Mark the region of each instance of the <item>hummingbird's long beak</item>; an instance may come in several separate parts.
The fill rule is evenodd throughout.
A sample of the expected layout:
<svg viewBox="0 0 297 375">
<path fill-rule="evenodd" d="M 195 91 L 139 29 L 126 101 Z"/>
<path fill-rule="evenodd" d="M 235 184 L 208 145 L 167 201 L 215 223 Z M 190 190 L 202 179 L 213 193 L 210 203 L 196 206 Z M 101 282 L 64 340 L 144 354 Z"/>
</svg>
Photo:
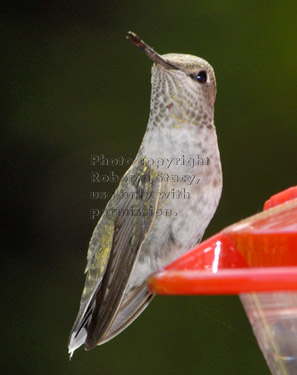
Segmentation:
<svg viewBox="0 0 297 375">
<path fill-rule="evenodd" d="M 154 62 L 159 64 L 163 66 L 166 69 L 171 69 L 180 70 L 180 69 L 172 64 L 167 62 L 156 52 L 144 42 L 133 32 L 129 31 L 127 37 L 126 35 L 126 39 L 130 40 L 133 44 L 140 48 L 144 50 L 144 51 Z"/>
</svg>

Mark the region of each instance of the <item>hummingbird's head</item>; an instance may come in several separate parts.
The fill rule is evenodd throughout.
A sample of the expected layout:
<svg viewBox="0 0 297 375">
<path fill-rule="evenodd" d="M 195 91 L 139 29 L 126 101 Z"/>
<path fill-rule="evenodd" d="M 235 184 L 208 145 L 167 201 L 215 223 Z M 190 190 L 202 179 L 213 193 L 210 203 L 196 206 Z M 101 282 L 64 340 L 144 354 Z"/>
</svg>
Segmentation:
<svg viewBox="0 0 297 375">
<path fill-rule="evenodd" d="M 179 123 L 185 122 L 212 126 L 208 124 L 213 120 L 214 105 L 216 94 L 216 83 L 214 71 L 210 64 L 206 61 L 194 55 L 169 53 L 170 54 L 160 55 L 136 36 L 136 34 L 129 32 L 127 38 L 134 44 L 143 50 L 154 62 L 152 70 L 152 86 L 151 109 L 155 117 L 165 116 L 168 119 L 172 118 Z"/>
<path fill-rule="evenodd" d="M 171 102 L 177 105 L 177 111 L 184 113 L 191 108 L 200 112 L 213 112 L 213 110 L 216 94 L 216 81 L 213 69 L 208 62 L 196 56 L 173 53 L 169 53 L 165 55 L 160 55 L 140 39 L 136 34 L 129 32 L 127 38 L 134 44 L 145 52 L 154 62 L 152 70 L 152 101 L 156 96 L 156 101 L 159 102 L 161 97 L 166 106 L 170 106 Z"/>
<path fill-rule="evenodd" d="M 191 90 L 191 93 L 201 104 L 213 107 L 214 105 L 216 94 L 216 83 L 214 71 L 210 64 L 203 59 L 192 55 L 184 54 L 171 53 L 160 56 L 168 65 L 168 66 L 160 64 L 158 61 L 154 64 L 152 73 L 154 74 L 154 69 L 159 71 L 155 73 L 159 76 L 163 75 L 172 81 L 172 83 L 176 88 L 176 90 L 181 96 L 183 89 L 187 95 Z"/>
</svg>

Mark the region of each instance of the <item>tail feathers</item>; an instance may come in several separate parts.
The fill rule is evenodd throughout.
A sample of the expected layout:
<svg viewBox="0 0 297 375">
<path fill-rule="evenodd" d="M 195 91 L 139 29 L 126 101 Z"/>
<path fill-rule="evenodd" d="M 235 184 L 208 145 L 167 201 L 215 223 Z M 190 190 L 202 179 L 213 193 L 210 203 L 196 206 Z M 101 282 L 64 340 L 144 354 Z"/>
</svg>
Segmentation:
<svg viewBox="0 0 297 375">
<path fill-rule="evenodd" d="M 132 323 L 141 313 L 145 309 L 154 296 L 148 292 L 145 284 L 132 289 L 122 302 L 120 308 L 111 325 L 96 345 L 104 344 L 109 341 L 120 333 Z M 88 325 L 92 317 L 93 306 L 89 306 L 83 314 L 78 314 L 79 317 L 75 323 L 71 333 L 68 346 L 70 355 L 70 359 L 72 358 L 74 351 L 84 344 L 88 335 Z"/>
<path fill-rule="evenodd" d="M 74 351 L 80 347 L 82 345 L 83 345 L 87 337 L 87 331 L 85 327 L 84 327 L 78 332 L 73 331 L 71 334 L 69 342 L 68 351 L 70 355 L 70 359 L 72 358 Z"/>
<path fill-rule="evenodd" d="M 85 343 L 87 336 L 87 327 L 92 316 L 93 306 L 92 300 L 91 299 L 91 303 L 87 304 L 85 303 L 81 304 L 80 309 L 74 324 L 70 335 L 68 347 L 68 351 L 70 355 L 70 359 L 71 359 L 75 350 Z"/>
</svg>

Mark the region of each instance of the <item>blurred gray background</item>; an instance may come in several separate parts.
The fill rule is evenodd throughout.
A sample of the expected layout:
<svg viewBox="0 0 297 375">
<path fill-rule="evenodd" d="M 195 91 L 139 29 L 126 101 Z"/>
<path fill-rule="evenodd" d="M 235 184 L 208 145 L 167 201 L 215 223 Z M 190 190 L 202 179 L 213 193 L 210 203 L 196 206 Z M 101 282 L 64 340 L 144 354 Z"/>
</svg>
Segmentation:
<svg viewBox="0 0 297 375">
<path fill-rule="evenodd" d="M 157 297 L 143 314 L 127 330 L 110 342 L 89 352 L 79 349 L 69 363 L 67 352 L 68 336 L 78 309 L 84 278 L 85 257 L 89 239 L 96 222 L 89 217 L 89 208 L 103 208 L 108 200 L 91 200 L 90 191 L 113 191 L 117 184 L 90 184 L 90 171 L 109 172 L 111 168 L 90 166 L 90 154 L 102 154 L 108 157 L 134 157 L 145 131 L 149 110 L 151 61 L 124 38 L 128 30 L 134 31 L 161 54 L 170 52 L 189 53 L 205 58 L 215 68 L 218 90 L 215 116 L 224 174 L 224 187 L 220 206 L 204 238 L 228 225 L 261 210 L 264 202 L 272 194 L 296 184 L 297 157 L 296 96 L 296 1 L 164 1 L 156 2 L 108 0 L 100 1 L 10 1 L 2 6 L 3 21 L 1 25 L 1 111 L 2 127 L 1 146 L 2 218 L 1 253 L 2 257 L 1 288 L 1 352 L 0 366 L 2 374 L 190 374 L 269 375 L 268 370 L 237 297 Z M 121 176 L 127 167 L 114 166 L 113 171 Z"/>
</svg>

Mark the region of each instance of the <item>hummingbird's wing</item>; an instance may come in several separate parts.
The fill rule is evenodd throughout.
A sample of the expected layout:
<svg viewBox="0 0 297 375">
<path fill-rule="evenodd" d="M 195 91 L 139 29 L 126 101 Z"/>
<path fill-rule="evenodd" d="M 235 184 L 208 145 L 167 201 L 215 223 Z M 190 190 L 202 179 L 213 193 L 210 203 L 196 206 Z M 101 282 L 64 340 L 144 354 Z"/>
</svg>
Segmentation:
<svg viewBox="0 0 297 375">
<path fill-rule="evenodd" d="M 145 283 L 133 288 L 125 297 L 122 302 L 119 310 L 109 329 L 102 337 L 98 343 L 98 345 L 104 344 L 116 336 L 120 333 L 132 323 L 142 312 L 146 308 L 153 298 L 154 296 L 148 291 Z"/>
<path fill-rule="evenodd" d="M 132 270 L 143 242 L 155 217 L 155 211 L 158 201 L 160 186 L 156 173 L 144 163 L 139 162 L 134 164 L 123 177 L 118 188 L 106 207 L 105 211 L 95 229 L 89 245 L 86 281 L 81 301 L 79 312 L 70 335 L 69 348 L 70 353 L 83 344 L 88 349 L 93 348 L 110 328 L 116 317 L 125 293 Z"/>
</svg>

